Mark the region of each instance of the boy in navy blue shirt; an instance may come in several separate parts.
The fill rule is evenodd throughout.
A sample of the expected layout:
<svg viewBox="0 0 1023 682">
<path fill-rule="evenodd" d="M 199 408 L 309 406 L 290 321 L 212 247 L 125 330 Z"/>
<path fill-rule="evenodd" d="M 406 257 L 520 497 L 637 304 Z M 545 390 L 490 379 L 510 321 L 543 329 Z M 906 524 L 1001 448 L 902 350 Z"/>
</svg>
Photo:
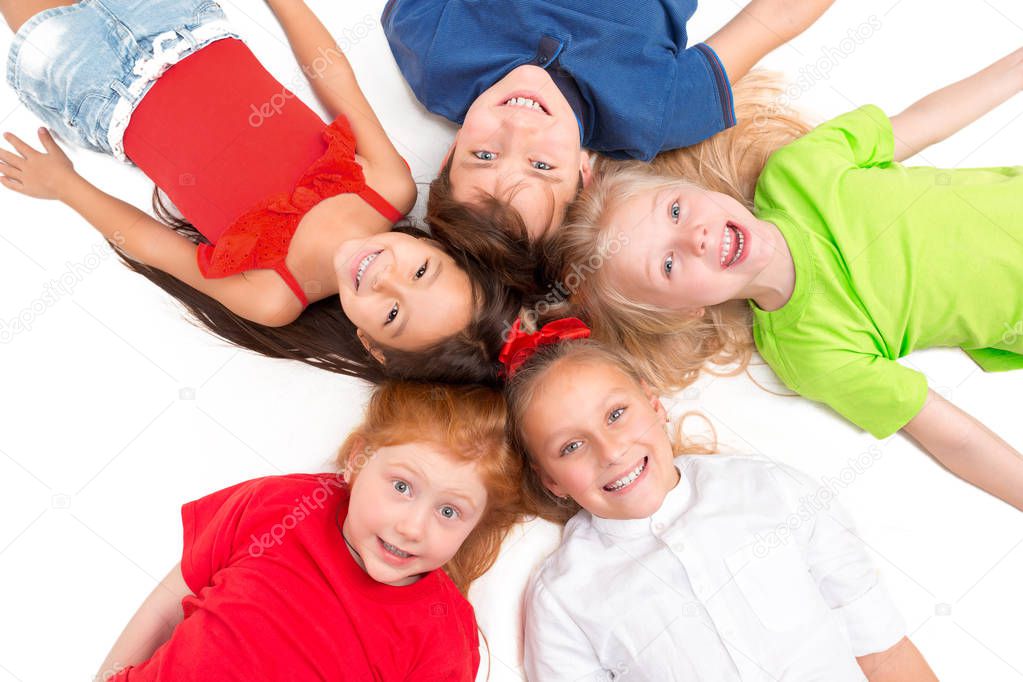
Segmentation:
<svg viewBox="0 0 1023 682">
<path fill-rule="evenodd" d="M 455 201 L 470 202 L 489 195 L 509 204 L 520 213 L 530 237 L 536 239 L 561 222 L 567 205 L 590 179 L 589 149 L 614 158 L 650 159 L 660 152 L 694 144 L 735 124 L 730 82 L 742 76 L 765 54 L 800 33 L 831 5 L 834 0 L 754 0 L 709 41 L 687 48 L 686 24 L 696 10 L 697 0 L 389 0 L 381 20 L 398 65 L 418 98 L 429 110 L 461 125 L 441 177 Z"/>
</svg>

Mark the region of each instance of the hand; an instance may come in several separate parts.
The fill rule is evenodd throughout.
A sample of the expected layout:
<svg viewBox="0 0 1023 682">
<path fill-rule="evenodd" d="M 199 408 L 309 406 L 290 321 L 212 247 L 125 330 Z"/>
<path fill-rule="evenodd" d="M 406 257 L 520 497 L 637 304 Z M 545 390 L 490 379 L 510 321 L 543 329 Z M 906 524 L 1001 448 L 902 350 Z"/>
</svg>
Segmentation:
<svg viewBox="0 0 1023 682">
<path fill-rule="evenodd" d="M 38 136 L 45 151 L 38 151 L 11 133 L 4 133 L 4 138 L 14 149 L 16 154 L 0 147 L 0 184 L 9 189 L 35 198 L 46 199 L 60 199 L 63 193 L 79 176 L 74 170 L 72 162 L 54 140 L 47 128 L 39 128 Z"/>
</svg>

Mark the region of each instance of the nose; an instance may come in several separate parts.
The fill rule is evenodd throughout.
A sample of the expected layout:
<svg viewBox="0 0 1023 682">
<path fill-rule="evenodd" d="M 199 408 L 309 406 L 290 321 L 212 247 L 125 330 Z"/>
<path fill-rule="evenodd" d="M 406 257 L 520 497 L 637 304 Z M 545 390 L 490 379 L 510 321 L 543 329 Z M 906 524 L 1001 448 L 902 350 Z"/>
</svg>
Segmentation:
<svg viewBox="0 0 1023 682">
<path fill-rule="evenodd" d="M 621 443 L 611 439 L 607 439 L 598 445 L 598 455 L 600 463 L 606 468 L 610 468 L 616 465 L 622 461 L 632 444 L 625 441 Z"/>
<path fill-rule="evenodd" d="M 381 266 L 378 271 L 374 274 L 371 287 L 374 292 L 392 293 L 396 287 L 394 262 L 391 262 Z"/>
<path fill-rule="evenodd" d="M 395 529 L 400 536 L 404 539 L 411 542 L 418 542 L 423 538 L 431 510 L 426 504 L 414 504 L 408 506 L 397 520 L 395 524 Z"/>
<path fill-rule="evenodd" d="M 686 246 L 690 253 L 695 256 L 701 256 L 706 252 L 708 239 L 708 232 L 706 227 L 702 226 L 695 226 L 687 236 L 687 241 Z"/>
</svg>

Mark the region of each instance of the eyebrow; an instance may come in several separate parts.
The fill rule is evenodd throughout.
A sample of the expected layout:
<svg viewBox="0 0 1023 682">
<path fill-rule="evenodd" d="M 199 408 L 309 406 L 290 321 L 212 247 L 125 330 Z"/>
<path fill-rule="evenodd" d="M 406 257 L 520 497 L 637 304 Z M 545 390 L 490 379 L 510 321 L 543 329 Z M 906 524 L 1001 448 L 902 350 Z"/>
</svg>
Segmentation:
<svg viewBox="0 0 1023 682">
<path fill-rule="evenodd" d="M 402 318 L 402 320 L 392 337 L 392 340 L 397 339 L 405 330 L 411 317 L 411 312 L 407 312 Z M 443 269 L 443 261 L 436 259 L 436 268 L 433 268 L 434 273 L 427 285 L 428 287 L 437 282 Z"/>
</svg>

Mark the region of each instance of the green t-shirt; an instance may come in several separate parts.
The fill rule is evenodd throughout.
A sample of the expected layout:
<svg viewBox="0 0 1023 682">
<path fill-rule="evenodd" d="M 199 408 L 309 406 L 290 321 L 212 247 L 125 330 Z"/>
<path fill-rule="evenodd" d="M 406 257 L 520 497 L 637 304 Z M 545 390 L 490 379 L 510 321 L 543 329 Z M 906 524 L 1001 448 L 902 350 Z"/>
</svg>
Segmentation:
<svg viewBox="0 0 1023 682">
<path fill-rule="evenodd" d="M 951 170 L 903 166 L 893 161 L 894 139 L 890 120 L 878 107 L 866 106 L 838 117 L 774 153 L 757 183 L 755 202 L 757 217 L 777 225 L 791 250 L 796 272 L 794 294 L 782 308 L 768 313 L 754 306 L 754 337 L 758 350 L 788 387 L 807 397 L 825 403 L 879 439 L 900 430 L 922 407 L 927 391 L 925 376 L 895 361 L 916 349 L 945 346 L 965 348 L 985 370 L 1023 368 L 1023 268 L 1023 167 Z"/>
</svg>

